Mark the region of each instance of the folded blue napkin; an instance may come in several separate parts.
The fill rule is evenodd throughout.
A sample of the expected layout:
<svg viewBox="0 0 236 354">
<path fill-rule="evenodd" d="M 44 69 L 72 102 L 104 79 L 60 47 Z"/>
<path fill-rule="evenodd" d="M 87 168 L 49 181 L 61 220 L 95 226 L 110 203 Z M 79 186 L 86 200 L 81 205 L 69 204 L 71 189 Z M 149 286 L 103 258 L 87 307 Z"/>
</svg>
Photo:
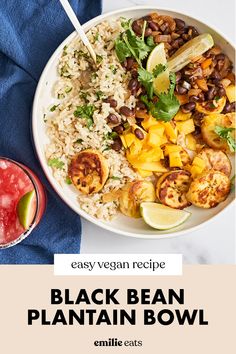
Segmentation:
<svg viewBox="0 0 236 354">
<path fill-rule="evenodd" d="M 0 127 L 0 156 L 8 157 L 23 163 L 34 170 L 46 187 L 48 198 L 47 210 L 41 222 L 28 238 L 21 243 L 8 249 L 0 250 L 0 264 L 48 264 L 53 263 L 53 253 L 80 253 L 81 228 L 80 218 L 62 202 L 49 185 L 41 169 L 33 150 L 30 131 L 32 103 L 38 79 L 46 63 L 56 48 L 73 30 L 72 26 L 60 4 L 59 0 L 39 0 L 35 1 L 23 0 L 9 0 L 0 2 Z M 83 23 L 101 13 L 101 0 L 71 0 L 70 2 L 79 19 Z"/>
</svg>

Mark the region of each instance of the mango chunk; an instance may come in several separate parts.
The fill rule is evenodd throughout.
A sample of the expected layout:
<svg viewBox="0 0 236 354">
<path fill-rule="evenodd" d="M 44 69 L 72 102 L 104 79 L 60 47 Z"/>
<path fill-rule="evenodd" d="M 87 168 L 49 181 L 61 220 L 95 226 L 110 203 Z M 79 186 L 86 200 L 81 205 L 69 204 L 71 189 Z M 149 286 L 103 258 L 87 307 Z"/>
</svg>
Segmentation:
<svg viewBox="0 0 236 354">
<path fill-rule="evenodd" d="M 130 147 L 135 140 L 135 135 L 131 133 L 126 133 L 128 134 L 124 135 L 124 137 L 127 147 Z"/>
<path fill-rule="evenodd" d="M 193 178 L 194 178 L 202 173 L 203 169 L 202 171 L 201 167 L 193 165 L 191 168 L 190 172 L 191 172 Z"/>
<path fill-rule="evenodd" d="M 162 143 L 162 137 L 159 135 L 155 133 L 152 133 L 152 132 L 148 134 L 147 143 L 149 146 L 153 147 L 160 146 Z"/>
<path fill-rule="evenodd" d="M 152 126 L 157 124 L 157 120 L 151 116 L 150 115 L 148 119 L 144 119 L 142 123 L 142 127 L 147 131 L 148 131 L 148 129 Z"/>
<path fill-rule="evenodd" d="M 142 149 L 143 145 L 142 141 L 138 139 L 137 140 L 136 136 L 134 141 L 130 147 L 130 151 L 131 155 L 138 155 Z"/>
<path fill-rule="evenodd" d="M 175 114 L 174 120 L 177 121 L 184 121 L 190 119 L 190 118 L 192 114 L 191 112 L 189 113 L 183 113 L 180 109 L 176 115 Z"/>
<path fill-rule="evenodd" d="M 147 171 L 163 173 L 168 171 L 162 164 L 160 161 L 152 162 L 145 162 L 137 161 L 132 164 L 134 168 L 139 169 L 141 169 Z"/>
<path fill-rule="evenodd" d="M 171 152 L 169 155 L 169 163 L 170 167 L 181 167 L 183 166 L 182 161 L 180 155 L 180 153 L 178 152 Z"/>
<path fill-rule="evenodd" d="M 167 123 L 162 123 L 165 129 L 165 132 L 170 141 L 174 143 L 177 141 L 177 134 L 175 129 L 170 122 L 165 122 Z"/>
<path fill-rule="evenodd" d="M 202 171 L 205 169 L 206 165 L 205 161 L 202 159 L 196 156 L 193 161 L 192 164 L 201 168 L 202 168 Z"/>
<path fill-rule="evenodd" d="M 128 148 L 125 138 L 124 134 L 123 136 L 122 134 L 120 137 L 123 145 L 125 148 L 126 150 Z"/>
<path fill-rule="evenodd" d="M 226 94 L 228 99 L 230 103 L 232 103 L 236 101 L 236 89 L 235 85 L 229 85 L 226 89 L 225 87 Z"/>
<path fill-rule="evenodd" d="M 153 173 L 150 171 L 148 171 L 144 170 L 140 169 L 135 170 L 142 176 L 140 177 L 144 177 L 143 178 L 152 176 Z"/>
<path fill-rule="evenodd" d="M 190 133 L 191 134 L 187 134 L 185 138 L 185 141 L 187 149 L 194 151 L 196 151 L 197 144 L 196 140 L 192 134 Z"/>
<path fill-rule="evenodd" d="M 149 128 L 149 133 L 154 133 L 160 136 L 163 136 L 164 134 L 165 129 L 162 124 L 159 123 L 159 124 L 154 125 Z"/>
<path fill-rule="evenodd" d="M 180 152 L 182 149 L 182 147 L 177 145 L 169 145 L 171 144 L 165 146 L 165 154 L 168 155 L 171 153 L 176 152 Z"/>
<path fill-rule="evenodd" d="M 180 122 L 176 122 L 176 125 L 179 132 L 184 134 L 187 135 L 191 133 L 195 130 L 195 127 L 193 119 L 188 119 L 188 120 Z"/>
</svg>

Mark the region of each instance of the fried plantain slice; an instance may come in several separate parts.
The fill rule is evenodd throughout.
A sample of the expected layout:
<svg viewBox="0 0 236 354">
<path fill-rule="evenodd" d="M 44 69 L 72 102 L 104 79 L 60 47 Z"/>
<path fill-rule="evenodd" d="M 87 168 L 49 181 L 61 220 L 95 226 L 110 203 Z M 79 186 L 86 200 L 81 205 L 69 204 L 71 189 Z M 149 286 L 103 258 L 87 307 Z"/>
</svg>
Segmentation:
<svg viewBox="0 0 236 354">
<path fill-rule="evenodd" d="M 206 166 L 205 169 L 209 170 L 213 169 L 217 171 L 221 171 L 223 173 L 228 176 L 230 176 L 231 172 L 231 163 L 228 157 L 223 151 L 219 150 L 215 150 L 211 148 L 204 148 L 199 152 L 200 153 L 196 156 L 200 158 L 205 162 Z"/>
<path fill-rule="evenodd" d="M 107 179 L 109 174 L 109 170 L 107 161 L 104 157 L 98 150 L 89 149 L 81 152 L 76 156 L 72 160 L 70 164 L 68 173 L 73 183 L 78 190 L 84 194 L 90 194 L 98 192 L 102 189 Z"/>
<path fill-rule="evenodd" d="M 164 174 L 160 177 L 157 183 L 156 192 L 157 196 L 161 203 L 170 207 L 177 209 L 182 209 L 187 207 L 192 204 L 187 200 L 186 195 L 190 185 L 191 181 L 191 175 L 188 171 L 180 170 L 175 170 L 177 171 L 172 171 Z"/>
<path fill-rule="evenodd" d="M 235 126 L 235 111 L 234 113 L 222 114 L 211 114 L 204 117 L 201 129 L 203 140 L 211 147 L 215 149 L 223 150 L 227 152 L 230 152 L 229 147 L 226 140 L 221 138 L 217 133 L 216 135 L 215 128 L 218 126 L 224 128 L 234 128 Z M 233 136 L 233 131 L 232 134 Z"/>
<path fill-rule="evenodd" d="M 200 176 L 193 180 L 190 186 L 189 190 L 187 194 L 187 199 L 193 204 L 198 207 L 207 209 L 209 208 L 213 208 L 226 199 L 230 191 L 230 179 L 223 173 L 219 171 L 211 170 L 204 173 Z"/>
<path fill-rule="evenodd" d="M 119 200 L 120 204 L 120 210 L 124 215 L 137 218 L 141 217 L 140 210 L 140 204 L 143 202 L 152 202 L 156 200 L 155 189 L 153 183 L 148 181 L 142 180 L 130 182 L 123 187 L 121 191 L 121 195 Z"/>
</svg>

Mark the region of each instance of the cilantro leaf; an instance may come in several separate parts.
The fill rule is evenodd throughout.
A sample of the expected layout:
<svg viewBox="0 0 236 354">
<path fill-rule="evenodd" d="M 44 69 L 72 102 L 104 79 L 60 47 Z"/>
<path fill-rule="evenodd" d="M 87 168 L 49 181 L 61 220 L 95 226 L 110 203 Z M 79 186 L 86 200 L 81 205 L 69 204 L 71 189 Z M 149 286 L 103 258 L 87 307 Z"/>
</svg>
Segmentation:
<svg viewBox="0 0 236 354">
<path fill-rule="evenodd" d="M 70 178 L 70 177 L 67 176 L 65 182 L 67 183 L 65 184 L 71 185 L 72 183 L 72 182 Z"/>
<path fill-rule="evenodd" d="M 153 36 L 148 36 L 146 40 L 147 45 L 153 49 L 156 45 L 154 41 Z"/>
<path fill-rule="evenodd" d="M 162 64 L 158 64 L 153 70 L 153 75 L 155 78 L 167 69 L 167 66 Z"/>
<path fill-rule="evenodd" d="M 57 158 L 52 158 L 54 159 L 49 159 L 48 162 L 48 166 L 53 167 L 58 169 L 62 169 L 64 165 L 64 162 L 61 161 Z"/>
<path fill-rule="evenodd" d="M 223 139 L 227 141 L 229 147 L 231 152 L 235 152 L 236 150 L 236 142 L 232 136 L 231 132 L 232 133 L 235 129 L 236 128 L 227 128 L 219 126 L 216 126 L 215 129 L 215 133 L 221 137 Z"/>
<path fill-rule="evenodd" d="M 82 106 L 77 106 L 76 110 L 74 112 L 74 116 L 77 117 L 86 119 L 87 123 L 87 127 L 90 128 L 93 124 L 93 114 L 95 110 L 95 109 L 94 105 L 84 105 Z"/>
<path fill-rule="evenodd" d="M 116 54 L 120 62 L 124 62 L 125 58 L 131 56 L 131 53 L 125 42 L 119 38 L 115 40 L 115 46 Z"/>
<path fill-rule="evenodd" d="M 143 29 L 141 37 L 136 36 L 136 35 L 132 29 L 132 23 L 130 20 L 123 23 L 122 24 L 122 25 L 125 30 L 116 40 L 115 43 L 115 48 L 117 56 L 120 62 L 122 62 L 128 57 L 134 57 L 138 63 L 142 68 L 142 63 L 141 61 L 147 57 L 148 53 L 152 50 L 153 46 L 153 43 L 151 47 L 146 43 L 145 42 L 144 35 L 146 27 L 146 20 L 144 23 Z"/>
</svg>

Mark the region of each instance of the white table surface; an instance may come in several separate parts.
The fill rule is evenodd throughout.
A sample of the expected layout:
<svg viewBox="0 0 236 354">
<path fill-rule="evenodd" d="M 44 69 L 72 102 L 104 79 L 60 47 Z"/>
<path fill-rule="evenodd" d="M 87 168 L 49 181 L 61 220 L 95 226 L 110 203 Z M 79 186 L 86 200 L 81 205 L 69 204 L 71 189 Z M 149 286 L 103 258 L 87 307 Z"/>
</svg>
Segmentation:
<svg viewBox="0 0 236 354">
<path fill-rule="evenodd" d="M 232 205 L 226 212 L 221 215 L 212 223 L 199 230 L 180 237 L 168 239 L 154 240 L 135 239 L 114 234 L 102 229 L 83 219 L 82 224 L 83 228 L 82 235 L 81 253 L 182 253 L 184 262 L 190 264 L 222 264 L 235 263 L 235 206 Z M 167 8 L 181 12 L 182 11 L 216 27 L 232 41 L 235 41 L 234 21 L 235 7 L 235 0 L 222 1 L 210 0 L 191 0 L 187 1 L 179 0 L 151 0 L 147 1 L 141 0 L 103 0 L 103 12 L 139 5 L 154 5 L 160 8 Z"/>
</svg>

